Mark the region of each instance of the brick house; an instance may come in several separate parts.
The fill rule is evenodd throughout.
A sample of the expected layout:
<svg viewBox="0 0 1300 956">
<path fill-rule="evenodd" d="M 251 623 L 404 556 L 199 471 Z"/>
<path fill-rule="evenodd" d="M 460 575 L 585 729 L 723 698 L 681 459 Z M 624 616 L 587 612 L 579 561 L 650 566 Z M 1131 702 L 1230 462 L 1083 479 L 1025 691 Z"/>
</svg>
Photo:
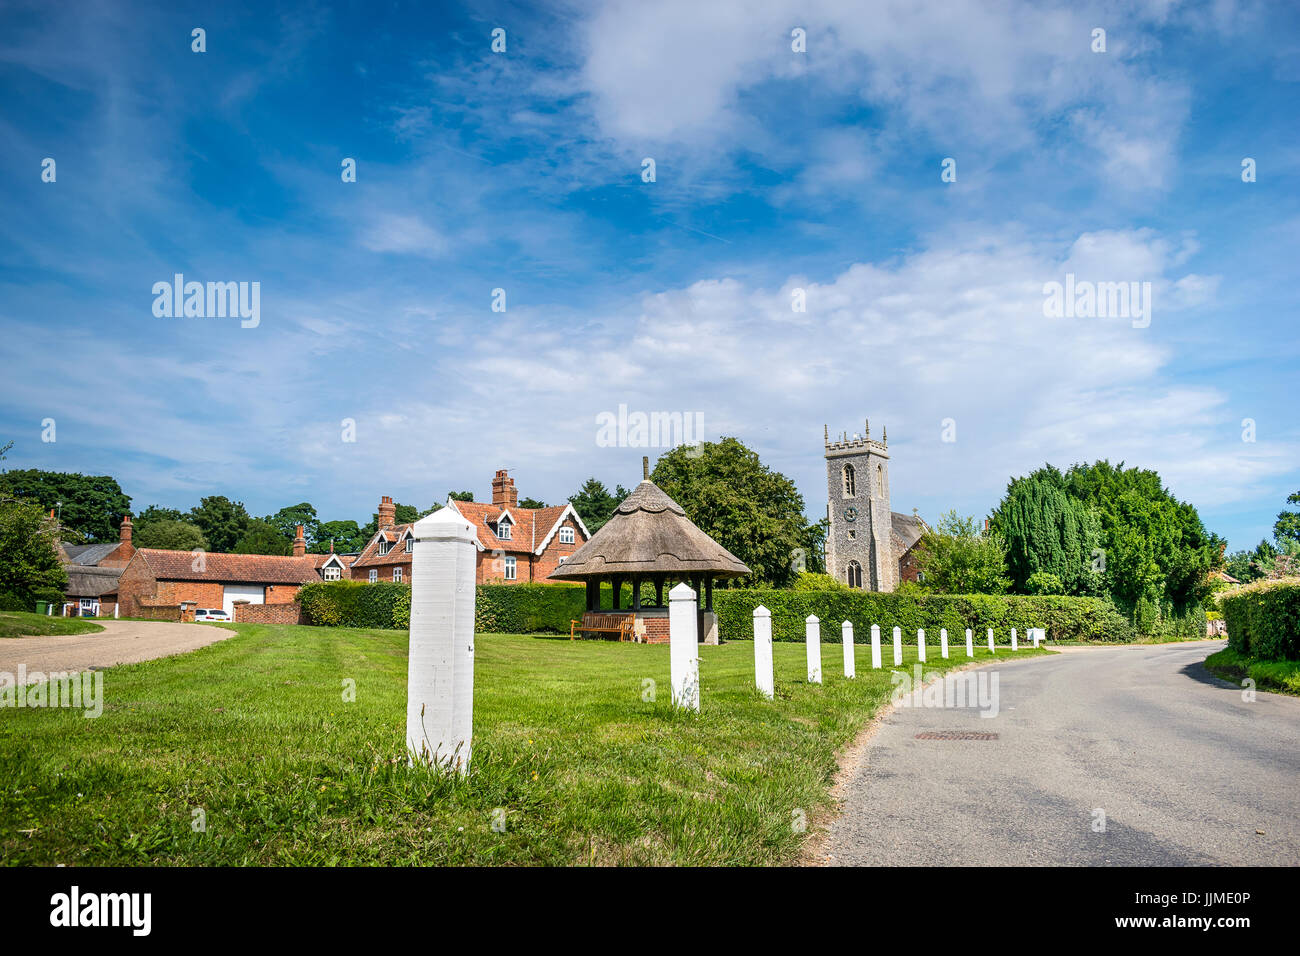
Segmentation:
<svg viewBox="0 0 1300 956">
<path fill-rule="evenodd" d="M 477 584 L 541 582 L 591 536 L 570 503 L 535 510 L 519 507 L 516 486 L 505 470 L 499 470 L 492 481 L 492 504 L 449 500 L 446 504 L 471 522 L 477 533 L 476 580 Z M 378 530 L 350 567 L 350 578 L 361 581 L 410 581 L 413 540 L 412 524 L 395 524 L 395 507 L 391 496 L 382 497 L 378 511 Z"/>
<path fill-rule="evenodd" d="M 234 617 L 235 601 L 257 604 L 285 604 L 293 602 L 301 585 L 324 578 L 323 569 L 335 555 L 306 554 L 300 527 L 292 556 L 209 553 L 142 548 L 136 550 L 116 583 L 122 616 L 149 616 L 148 608 L 186 604 L 201 608 L 222 608 Z"/>
</svg>

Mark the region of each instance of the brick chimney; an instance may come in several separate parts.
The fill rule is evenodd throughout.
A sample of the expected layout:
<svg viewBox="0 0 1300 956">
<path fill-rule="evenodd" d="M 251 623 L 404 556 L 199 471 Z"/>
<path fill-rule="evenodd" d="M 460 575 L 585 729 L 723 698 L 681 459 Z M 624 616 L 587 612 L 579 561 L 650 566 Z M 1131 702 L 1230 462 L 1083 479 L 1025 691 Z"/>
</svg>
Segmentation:
<svg viewBox="0 0 1300 956">
<path fill-rule="evenodd" d="M 395 523 L 395 506 L 391 496 L 382 496 L 378 509 L 378 528 L 382 529 L 392 527 Z"/>
<path fill-rule="evenodd" d="M 293 542 L 293 557 L 303 557 L 306 553 L 306 544 L 303 525 L 300 524 L 296 526 L 296 536 Z"/>
<path fill-rule="evenodd" d="M 133 525 L 131 516 L 128 512 L 122 519 L 119 531 L 120 544 L 116 558 L 124 561 L 129 561 L 135 551 L 132 541 Z"/>
<path fill-rule="evenodd" d="M 492 500 L 494 505 L 501 507 L 518 507 L 518 496 L 514 481 L 508 475 L 506 470 L 497 470 L 492 483 Z"/>
</svg>

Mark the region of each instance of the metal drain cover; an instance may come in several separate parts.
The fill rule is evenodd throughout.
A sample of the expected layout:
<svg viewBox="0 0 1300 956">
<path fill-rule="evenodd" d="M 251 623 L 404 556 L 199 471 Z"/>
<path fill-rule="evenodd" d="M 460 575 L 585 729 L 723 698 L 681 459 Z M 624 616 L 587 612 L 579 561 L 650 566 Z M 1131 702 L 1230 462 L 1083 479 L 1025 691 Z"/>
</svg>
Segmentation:
<svg viewBox="0 0 1300 956">
<path fill-rule="evenodd" d="M 916 734 L 914 739 L 925 740 L 978 740 L 983 741 L 1000 739 L 998 733 L 952 730 L 935 730 Z"/>
</svg>

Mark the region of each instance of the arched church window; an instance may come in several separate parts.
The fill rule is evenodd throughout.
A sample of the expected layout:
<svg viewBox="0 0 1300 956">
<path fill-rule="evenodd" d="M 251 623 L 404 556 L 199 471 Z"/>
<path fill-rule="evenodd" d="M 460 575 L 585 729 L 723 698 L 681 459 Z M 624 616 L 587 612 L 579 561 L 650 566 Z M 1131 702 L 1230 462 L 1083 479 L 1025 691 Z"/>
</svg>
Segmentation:
<svg viewBox="0 0 1300 956">
<path fill-rule="evenodd" d="M 876 494 L 879 496 L 883 496 L 885 492 L 883 485 L 883 468 L 879 463 L 877 466 L 877 475 Z"/>
<path fill-rule="evenodd" d="M 844 491 L 846 497 L 851 498 L 856 497 L 855 478 L 855 470 L 851 464 L 846 464 L 843 469 Z"/>
<path fill-rule="evenodd" d="M 851 588 L 862 589 L 862 569 L 860 565 L 857 561 L 850 561 L 848 565 L 848 586 Z"/>
</svg>

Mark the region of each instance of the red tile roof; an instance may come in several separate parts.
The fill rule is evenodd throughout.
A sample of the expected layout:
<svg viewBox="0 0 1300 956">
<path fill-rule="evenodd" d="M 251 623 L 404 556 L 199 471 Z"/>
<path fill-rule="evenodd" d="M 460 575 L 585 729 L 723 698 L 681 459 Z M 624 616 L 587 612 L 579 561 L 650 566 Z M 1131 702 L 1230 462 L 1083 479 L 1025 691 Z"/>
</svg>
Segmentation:
<svg viewBox="0 0 1300 956">
<path fill-rule="evenodd" d="M 136 556 L 146 563 L 155 578 L 162 580 L 184 580 L 260 584 L 300 584 L 320 580 L 316 559 L 327 556 L 309 555 L 304 557 L 208 553 L 142 548 L 136 550 Z"/>
<path fill-rule="evenodd" d="M 524 553 L 534 553 L 559 520 L 567 508 L 568 504 L 538 509 L 528 509 L 517 507 L 504 508 L 500 505 L 452 500 L 450 504 L 474 525 L 480 543 L 485 550 Z M 510 539 L 497 538 L 494 528 L 497 521 L 506 510 L 513 521 Z"/>
</svg>

